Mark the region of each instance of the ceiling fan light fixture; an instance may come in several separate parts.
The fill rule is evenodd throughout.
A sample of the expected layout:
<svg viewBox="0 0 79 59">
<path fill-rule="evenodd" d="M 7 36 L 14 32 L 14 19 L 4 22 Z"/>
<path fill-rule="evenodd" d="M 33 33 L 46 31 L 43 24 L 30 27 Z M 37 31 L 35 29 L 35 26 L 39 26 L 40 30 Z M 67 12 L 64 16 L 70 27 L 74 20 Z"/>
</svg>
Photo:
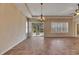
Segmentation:
<svg viewBox="0 0 79 59">
<path fill-rule="evenodd" d="M 43 3 L 41 3 L 41 12 L 40 21 L 43 22 L 45 21 L 45 17 L 43 15 Z"/>
<path fill-rule="evenodd" d="M 76 13 L 74 14 L 79 15 L 79 3 L 78 5 L 78 9 L 75 10 Z"/>
<path fill-rule="evenodd" d="M 76 12 L 79 13 L 79 9 L 77 9 Z"/>
<path fill-rule="evenodd" d="M 45 19 L 45 17 L 41 17 L 43 18 L 44 21 Z"/>
<path fill-rule="evenodd" d="M 79 13 L 76 13 L 76 15 L 79 15 Z"/>
<path fill-rule="evenodd" d="M 76 10 L 76 15 L 79 15 L 79 9 Z"/>
</svg>

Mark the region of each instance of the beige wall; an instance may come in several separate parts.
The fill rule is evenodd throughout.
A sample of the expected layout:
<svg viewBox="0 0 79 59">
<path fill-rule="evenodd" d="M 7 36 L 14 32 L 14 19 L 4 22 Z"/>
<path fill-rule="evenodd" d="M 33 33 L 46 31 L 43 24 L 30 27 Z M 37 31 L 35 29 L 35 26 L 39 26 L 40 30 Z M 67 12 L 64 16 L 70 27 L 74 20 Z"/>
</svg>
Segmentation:
<svg viewBox="0 0 79 59">
<path fill-rule="evenodd" d="M 45 26 L 44 27 L 45 31 L 44 29 L 45 37 L 66 37 L 64 36 L 69 37 L 74 36 L 74 29 L 73 24 L 74 26 L 73 22 L 73 18 L 71 17 L 46 17 Z M 69 26 L 68 28 L 70 28 L 68 30 L 70 31 L 67 33 L 53 33 L 51 30 L 51 23 L 53 22 L 68 22 Z"/>
<path fill-rule="evenodd" d="M 22 15 L 19 11 L 14 4 L 0 4 L 0 54 L 4 53 L 6 51 L 14 46 L 18 43 L 25 39 L 25 28 L 26 20 L 25 16 Z"/>
<path fill-rule="evenodd" d="M 75 28 L 75 32 L 74 32 L 76 37 L 79 37 L 79 35 L 77 33 L 78 30 L 79 31 L 78 29 L 77 31 L 77 23 L 78 25 L 79 23 L 79 16 L 74 16 L 73 18 L 75 25 L 74 23 L 75 27 L 74 30 Z"/>
</svg>

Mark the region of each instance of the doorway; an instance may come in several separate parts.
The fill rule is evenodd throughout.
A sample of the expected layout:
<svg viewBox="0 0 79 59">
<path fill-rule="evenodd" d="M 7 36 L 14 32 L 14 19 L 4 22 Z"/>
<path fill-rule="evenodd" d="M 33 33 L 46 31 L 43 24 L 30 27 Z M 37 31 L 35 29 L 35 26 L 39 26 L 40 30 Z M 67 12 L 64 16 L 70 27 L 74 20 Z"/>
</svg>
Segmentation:
<svg viewBox="0 0 79 59">
<path fill-rule="evenodd" d="M 32 36 L 44 36 L 44 23 L 42 22 L 33 22 L 32 25 Z"/>
</svg>

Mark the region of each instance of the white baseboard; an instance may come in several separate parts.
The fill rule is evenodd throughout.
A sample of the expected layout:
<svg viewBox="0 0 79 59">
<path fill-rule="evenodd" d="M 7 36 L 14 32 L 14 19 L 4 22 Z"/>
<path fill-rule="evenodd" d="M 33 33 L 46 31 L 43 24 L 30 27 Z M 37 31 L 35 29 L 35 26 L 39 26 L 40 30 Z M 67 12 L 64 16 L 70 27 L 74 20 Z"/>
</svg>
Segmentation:
<svg viewBox="0 0 79 59">
<path fill-rule="evenodd" d="M 19 41 L 15 44 L 8 48 L 4 51 L 1 53 L 0 54 L 1 55 L 2 55 L 14 47 L 20 43 L 24 40 L 27 39 L 26 35 L 25 35 L 22 40 Z"/>
</svg>

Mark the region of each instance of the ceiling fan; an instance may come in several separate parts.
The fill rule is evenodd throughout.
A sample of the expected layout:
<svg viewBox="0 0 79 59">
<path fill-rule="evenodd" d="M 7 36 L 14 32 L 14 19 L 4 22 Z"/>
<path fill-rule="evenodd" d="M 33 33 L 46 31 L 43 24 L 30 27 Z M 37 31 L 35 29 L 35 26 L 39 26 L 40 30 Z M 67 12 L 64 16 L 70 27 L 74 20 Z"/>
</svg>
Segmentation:
<svg viewBox="0 0 79 59">
<path fill-rule="evenodd" d="M 62 12 L 63 13 L 65 13 L 71 16 L 75 16 L 79 15 L 79 4 L 77 4 L 77 9 L 76 7 L 72 8 L 74 7 L 70 8 L 69 8 Z M 69 11 L 70 14 L 68 14 Z"/>
<path fill-rule="evenodd" d="M 45 20 L 45 18 L 43 14 L 43 3 L 40 3 L 40 9 L 41 7 L 40 16 L 36 17 L 33 17 L 39 20 L 37 21 L 44 22 Z"/>
<path fill-rule="evenodd" d="M 78 7 L 75 11 L 74 16 L 79 15 L 79 5 L 78 3 Z"/>
</svg>

